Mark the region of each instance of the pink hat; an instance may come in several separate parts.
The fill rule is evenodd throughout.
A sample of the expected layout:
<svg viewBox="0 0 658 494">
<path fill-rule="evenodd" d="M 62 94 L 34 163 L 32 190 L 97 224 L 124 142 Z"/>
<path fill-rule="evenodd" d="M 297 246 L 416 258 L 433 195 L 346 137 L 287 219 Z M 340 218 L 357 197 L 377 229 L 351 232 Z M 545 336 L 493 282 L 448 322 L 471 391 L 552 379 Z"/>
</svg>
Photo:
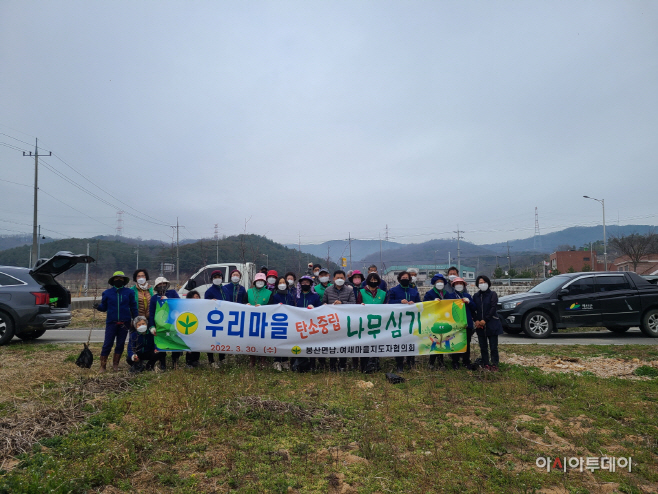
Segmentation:
<svg viewBox="0 0 658 494">
<path fill-rule="evenodd" d="M 254 283 L 256 281 L 262 280 L 260 281 L 266 281 L 266 275 L 262 273 L 257 273 L 254 279 Z"/>
<path fill-rule="evenodd" d="M 363 279 L 364 277 L 361 271 L 357 270 L 354 270 L 349 278 L 350 281 L 352 281 L 352 278 L 355 276 L 359 276 Z"/>
</svg>

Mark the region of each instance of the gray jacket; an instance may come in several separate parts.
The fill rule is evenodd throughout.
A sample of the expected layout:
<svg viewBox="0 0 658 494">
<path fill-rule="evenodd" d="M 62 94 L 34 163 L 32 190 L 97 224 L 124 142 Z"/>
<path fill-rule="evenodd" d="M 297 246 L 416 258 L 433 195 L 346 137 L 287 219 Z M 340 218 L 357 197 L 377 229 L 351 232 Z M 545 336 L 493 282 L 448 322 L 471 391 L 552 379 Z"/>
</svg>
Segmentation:
<svg viewBox="0 0 658 494">
<path fill-rule="evenodd" d="M 329 286 L 325 291 L 324 295 L 322 300 L 323 304 L 332 304 L 337 301 L 339 301 L 343 304 L 355 304 L 356 302 L 353 288 L 345 284 L 340 290 L 334 285 Z"/>
</svg>

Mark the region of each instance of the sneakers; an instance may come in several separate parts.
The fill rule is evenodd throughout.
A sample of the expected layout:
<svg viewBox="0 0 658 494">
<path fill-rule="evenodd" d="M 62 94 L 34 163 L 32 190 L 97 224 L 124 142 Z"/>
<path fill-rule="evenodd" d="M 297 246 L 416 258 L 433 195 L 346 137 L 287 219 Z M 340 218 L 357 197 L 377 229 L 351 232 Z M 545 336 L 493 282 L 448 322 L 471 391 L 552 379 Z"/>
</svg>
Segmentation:
<svg viewBox="0 0 658 494">
<path fill-rule="evenodd" d="M 489 370 L 493 372 L 498 372 L 499 370 L 498 366 L 496 365 L 491 365 Z"/>
</svg>

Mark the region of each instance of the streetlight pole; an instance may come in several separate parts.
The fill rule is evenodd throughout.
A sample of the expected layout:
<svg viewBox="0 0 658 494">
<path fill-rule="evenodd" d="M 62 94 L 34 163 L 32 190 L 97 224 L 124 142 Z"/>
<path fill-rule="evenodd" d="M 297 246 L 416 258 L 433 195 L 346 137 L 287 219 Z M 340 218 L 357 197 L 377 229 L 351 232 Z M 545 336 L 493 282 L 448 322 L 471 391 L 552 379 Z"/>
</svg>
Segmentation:
<svg viewBox="0 0 658 494">
<path fill-rule="evenodd" d="M 606 235 L 605 212 L 605 204 L 604 199 L 598 199 L 585 195 L 584 198 L 591 199 L 601 203 L 602 207 L 603 217 L 603 229 L 604 251 L 604 257 L 605 271 L 608 271 L 607 254 L 607 239 Z"/>
<path fill-rule="evenodd" d="M 261 254 L 262 256 L 266 256 L 266 266 L 269 271 L 269 255 L 267 254 Z"/>
</svg>

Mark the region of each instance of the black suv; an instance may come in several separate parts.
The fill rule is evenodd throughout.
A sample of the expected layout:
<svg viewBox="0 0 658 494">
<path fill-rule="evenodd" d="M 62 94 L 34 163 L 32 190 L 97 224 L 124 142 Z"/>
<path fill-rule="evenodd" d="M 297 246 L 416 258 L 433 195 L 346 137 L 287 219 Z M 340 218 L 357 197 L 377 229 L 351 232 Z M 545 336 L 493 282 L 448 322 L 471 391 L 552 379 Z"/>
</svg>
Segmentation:
<svg viewBox="0 0 658 494">
<path fill-rule="evenodd" d="M 582 272 L 558 275 L 547 280 L 532 288 L 529 292 L 501 297 L 497 309 L 505 331 L 511 334 L 518 334 L 523 332 L 532 338 L 547 338 L 554 330 L 569 327 L 578 327 L 603 326 L 616 333 L 622 333 L 633 327 L 639 326 L 643 333 L 651 337 L 658 337 L 658 287 L 635 273 L 629 272 Z"/>
<path fill-rule="evenodd" d="M 59 252 L 51 258 L 39 260 L 33 269 L 17 267 L 0 266 L 0 345 L 8 343 L 14 335 L 24 340 L 36 339 L 43 335 L 47 329 L 63 328 L 69 325 L 71 320 L 70 303 L 71 305 L 71 293 L 56 281 L 56 277 L 79 263 L 92 263 L 94 259 L 85 255 L 75 255 L 70 252 Z"/>
</svg>

